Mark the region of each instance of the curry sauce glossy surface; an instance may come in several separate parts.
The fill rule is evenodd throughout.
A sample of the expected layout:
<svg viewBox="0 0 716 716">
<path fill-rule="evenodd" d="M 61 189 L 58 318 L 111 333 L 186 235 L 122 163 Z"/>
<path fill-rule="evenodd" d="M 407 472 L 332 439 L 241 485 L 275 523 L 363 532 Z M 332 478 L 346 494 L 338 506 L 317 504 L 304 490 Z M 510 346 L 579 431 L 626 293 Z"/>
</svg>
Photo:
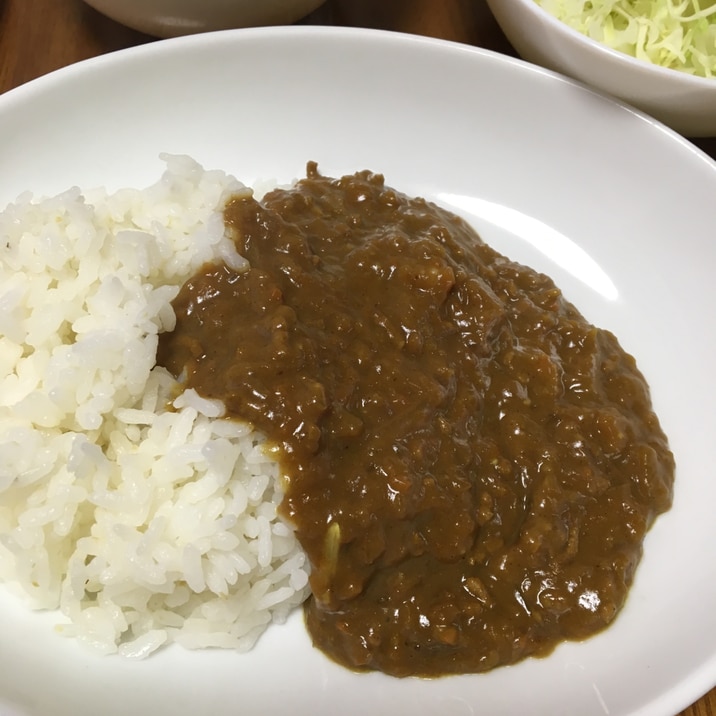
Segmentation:
<svg viewBox="0 0 716 716">
<path fill-rule="evenodd" d="M 227 204 L 224 217 L 251 269 L 238 274 L 224 265 L 207 266 L 185 285 L 175 302 L 177 329 L 161 338 L 159 360 L 204 396 L 224 400 L 229 414 L 252 423 L 272 439 L 287 478 L 282 512 L 292 522 L 312 564 L 312 596 L 306 604 L 306 621 L 315 644 L 337 661 L 355 669 L 377 669 L 398 676 L 479 672 L 549 651 L 561 640 L 585 638 L 611 623 L 623 604 L 642 550 L 643 537 L 656 515 L 670 507 L 674 464 L 642 375 L 612 334 L 588 324 L 547 277 L 507 259 L 487 246 L 463 220 L 424 200 L 409 198 L 385 186 L 382 176 L 365 171 L 336 180 L 324 177 L 309 163 L 307 178 L 293 188 L 272 191 L 261 201 L 238 197 Z"/>
</svg>

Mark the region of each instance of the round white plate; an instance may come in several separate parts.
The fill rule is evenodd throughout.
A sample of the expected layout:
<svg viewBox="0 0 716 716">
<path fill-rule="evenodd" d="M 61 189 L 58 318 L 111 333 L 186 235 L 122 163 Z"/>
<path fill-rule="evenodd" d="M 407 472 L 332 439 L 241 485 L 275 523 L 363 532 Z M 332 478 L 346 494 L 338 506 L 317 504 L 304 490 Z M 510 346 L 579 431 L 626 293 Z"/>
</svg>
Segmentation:
<svg viewBox="0 0 716 716">
<path fill-rule="evenodd" d="M 249 655 L 168 649 L 141 663 L 96 656 L 53 632 L 56 615 L 29 614 L 18 600 L 0 588 L 0 700 L 19 713 L 60 716 L 291 714 L 412 714 L 569 715 L 674 714 L 716 684 L 716 534 L 713 444 L 716 433 L 716 382 L 712 365 L 716 351 L 716 165 L 682 139 L 649 119 L 551 73 L 482 50 L 433 40 L 377 32 L 310 28 L 287 28 L 228 32 L 152 44 L 70 67 L 0 97 L 0 206 L 28 188 L 38 193 L 58 192 L 72 185 L 142 186 L 159 178 L 159 152 L 189 153 L 207 167 L 232 171 L 247 183 L 264 177 L 286 182 L 302 174 L 307 160 L 315 159 L 324 173 L 346 173 L 366 168 L 384 173 L 388 183 L 408 193 L 425 195 L 464 214 L 499 250 L 550 274 L 590 320 L 617 333 L 652 385 L 654 403 L 679 463 L 674 506 L 652 529 L 628 604 L 612 627 L 587 642 L 562 645 L 549 657 L 478 675 L 433 680 L 392 679 L 379 674 L 358 675 L 337 667 L 312 648 L 298 612 L 287 626 L 272 628 Z"/>
</svg>

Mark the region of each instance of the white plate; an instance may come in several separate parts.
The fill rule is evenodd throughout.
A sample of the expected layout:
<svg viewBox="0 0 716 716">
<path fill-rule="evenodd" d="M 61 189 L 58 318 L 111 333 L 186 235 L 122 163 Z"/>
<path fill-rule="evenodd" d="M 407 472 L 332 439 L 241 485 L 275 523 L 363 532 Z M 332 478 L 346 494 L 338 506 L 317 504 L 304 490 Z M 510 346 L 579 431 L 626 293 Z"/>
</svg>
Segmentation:
<svg viewBox="0 0 716 716">
<path fill-rule="evenodd" d="M 212 714 L 411 714 L 570 715 L 674 714 L 716 684 L 716 521 L 712 447 L 716 430 L 715 352 L 716 166 L 689 144 L 651 120 L 543 70 L 484 51 L 438 41 L 366 31 L 288 28 L 230 32 L 158 43 L 73 66 L 0 97 L 0 205 L 27 189 L 51 193 L 73 185 L 144 185 L 159 177 L 161 151 L 191 154 L 208 167 L 227 169 L 249 182 L 261 177 L 287 181 L 302 174 L 306 160 L 315 159 L 326 174 L 369 168 L 384 173 L 391 185 L 456 207 L 501 250 L 552 275 L 589 319 L 616 332 L 651 381 L 655 405 L 676 453 L 678 472 L 674 507 L 652 529 L 628 604 L 613 627 L 585 643 L 563 645 L 552 656 L 481 675 L 434 680 L 395 680 L 378 674 L 356 675 L 332 664 L 311 646 L 298 613 L 288 626 L 270 629 L 254 652 L 244 655 L 170 649 L 140 663 L 95 656 L 53 633 L 54 615 L 29 614 L 10 596 L 0 590 L 0 697 L 20 711 L 37 715 Z"/>
</svg>

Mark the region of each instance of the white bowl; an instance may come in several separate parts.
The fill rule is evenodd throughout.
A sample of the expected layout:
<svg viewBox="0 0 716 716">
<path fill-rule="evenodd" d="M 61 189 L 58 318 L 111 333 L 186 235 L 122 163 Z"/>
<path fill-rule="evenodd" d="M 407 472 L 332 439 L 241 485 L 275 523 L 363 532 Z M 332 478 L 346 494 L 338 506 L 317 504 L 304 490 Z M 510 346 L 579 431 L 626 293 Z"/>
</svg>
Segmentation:
<svg viewBox="0 0 716 716">
<path fill-rule="evenodd" d="M 614 50 L 587 37 L 558 20 L 531 0 L 487 0 L 488 5 L 501 28 L 516 50 L 524 59 L 569 76 L 610 94 L 658 119 L 686 136 L 716 136 L 716 80 L 700 77 L 650 64 Z"/>
<path fill-rule="evenodd" d="M 160 37 L 171 37 L 202 32 L 255 26 L 288 24 L 297 21 L 320 6 L 326 0 L 85 0 L 90 6 L 114 20 L 144 33 Z"/>
<path fill-rule="evenodd" d="M 617 334 L 624 348 L 637 357 L 678 463 L 674 507 L 652 527 L 627 604 L 613 625 L 592 639 L 560 645 L 548 658 L 534 659 L 485 674 L 437 679 L 402 679 L 346 671 L 312 647 L 299 609 L 285 624 L 270 628 L 251 653 L 165 649 L 140 662 L 117 655 L 102 656 L 62 636 L 62 614 L 32 611 L 5 585 L 0 586 L 0 714 L 8 714 L 4 701 L 14 702 L 28 716 L 162 716 L 269 714 L 456 716 L 473 713 L 495 716 L 674 716 L 716 684 L 716 530 L 712 443 L 716 428 L 714 361 L 716 350 L 716 241 L 716 165 L 670 130 L 551 73 L 487 50 L 412 35 L 329 27 L 288 27 L 205 34 L 143 45 L 76 64 L 0 95 L 0 208 L 26 190 L 49 196 L 73 186 L 143 187 L 157 180 L 163 168 L 159 152 L 189 153 L 209 168 L 230 171 L 247 184 L 292 182 L 312 158 L 328 176 L 365 168 L 380 172 L 399 190 L 433 200 L 463 215 L 498 251 L 551 276 L 590 321 Z M 0 524 L 7 503 L 0 492 Z"/>
</svg>

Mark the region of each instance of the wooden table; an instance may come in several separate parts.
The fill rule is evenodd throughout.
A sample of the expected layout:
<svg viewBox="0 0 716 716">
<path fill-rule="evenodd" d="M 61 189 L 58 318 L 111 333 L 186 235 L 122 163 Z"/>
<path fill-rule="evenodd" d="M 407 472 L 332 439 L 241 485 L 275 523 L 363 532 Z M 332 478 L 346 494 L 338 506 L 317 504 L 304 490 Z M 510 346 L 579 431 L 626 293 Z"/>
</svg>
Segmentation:
<svg viewBox="0 0 716 716">
<path fill-rule="evenodd" d="M 0 0 L 0 93 L 66 65 L 108 52 L 153 41 L 150 37 L 121 26 L 105 18 L 85 5 L 81 0 Z M 425 35 L 481 46 L 513 55 L 514 51 L 500 31 L 483 0 L 327 0 L 325 5 L 305 19 L 304 23 L 345 25 L 386 29 Z M 716 716 L 716 688 L 683 712 L 680 716 Z M 716 137 L 693 142 L 716 159 Z"/>
</svg>

